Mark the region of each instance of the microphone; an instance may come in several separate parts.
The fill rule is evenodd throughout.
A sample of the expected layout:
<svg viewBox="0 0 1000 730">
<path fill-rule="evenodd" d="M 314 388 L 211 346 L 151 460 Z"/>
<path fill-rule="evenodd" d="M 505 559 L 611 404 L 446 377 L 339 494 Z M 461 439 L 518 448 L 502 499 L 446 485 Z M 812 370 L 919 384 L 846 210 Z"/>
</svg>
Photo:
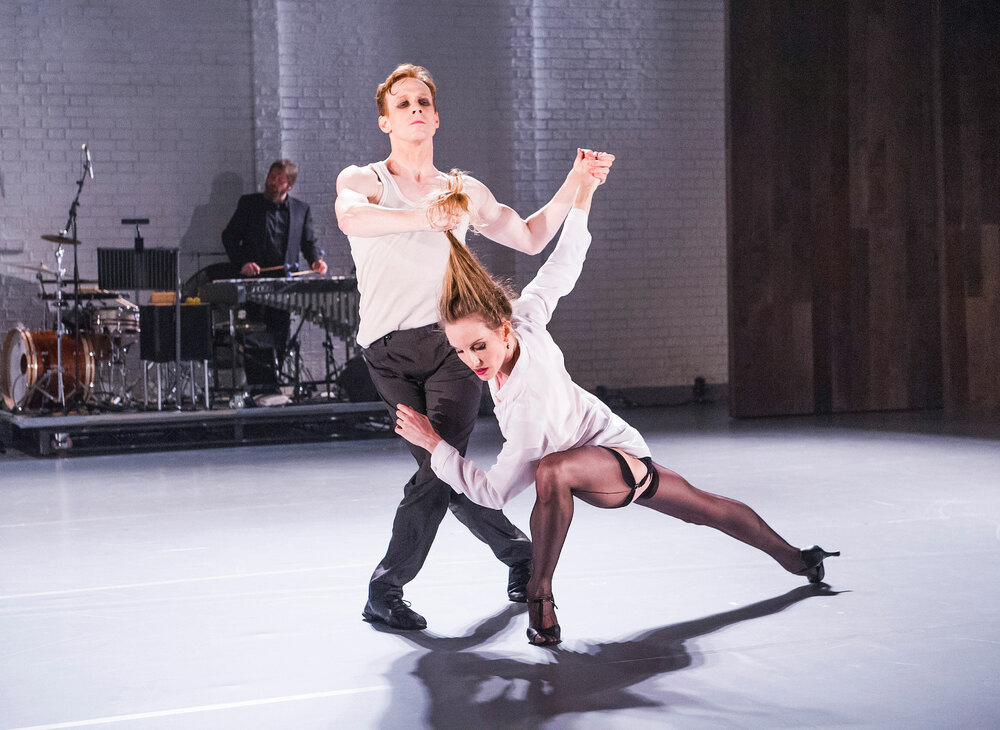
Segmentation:
<svg viewBox="0 0 1000 730">
<path fill-rule="evenodd" d="M 86 166 L 89 173 L 91 179 L 95 178 L 92 164 L 91 155 L 86 143 L 82 144 L 82 149 L 85 154 L 86 158 Z"/>
</svg>

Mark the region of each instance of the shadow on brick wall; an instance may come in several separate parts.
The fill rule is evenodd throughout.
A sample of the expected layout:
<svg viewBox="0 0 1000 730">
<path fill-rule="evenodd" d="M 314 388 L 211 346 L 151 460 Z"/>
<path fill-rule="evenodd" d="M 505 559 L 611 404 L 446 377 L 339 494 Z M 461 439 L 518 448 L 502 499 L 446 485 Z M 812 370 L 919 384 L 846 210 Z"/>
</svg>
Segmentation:
<svg viewBox="0 0 1000 730">
<path fill-rule="evenodd" d="M 221 240 L 221 234 L 236 208 L 238 200 L 244 191 L 244 182 L 241 176 L 232 172 L 222 172 L 213 179 L 208 203 L 196 206 L 191 216 L 188 226 L 179 243 L 181 257 L 182 276 L 190 276 L 212 264 L 227 260 Z"/>
</svg>

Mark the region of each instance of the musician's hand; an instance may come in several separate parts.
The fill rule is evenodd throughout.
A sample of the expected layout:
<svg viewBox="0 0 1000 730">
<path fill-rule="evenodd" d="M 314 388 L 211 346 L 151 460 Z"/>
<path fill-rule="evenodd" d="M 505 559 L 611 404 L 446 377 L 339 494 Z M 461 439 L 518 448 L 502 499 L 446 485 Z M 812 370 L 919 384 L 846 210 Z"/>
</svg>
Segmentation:
<svg viewBox="0 0 1000 730">
<path fill-rule="evenodd" d="M 324 260 L 320 259 L 311 264 L 311 270 L 316 273 L 321 274 L 326 274 L 328 269 L 327 265 Z"/>
<path fill-rule="evenodd" d="M 242 274 L 245 276 L 257 276 L 261 270 L 258 264 L 254 262 L 248 262 L 241 267 L 240 272 Z"/>
<path fill-rule="evenodd" d="M 442 440 L 434 430 L 426 416 L 402 404 L 397 404 L 397 416 L 395 432 L 411 443 L 432 453 L 438 443 Z"/>
</svg>

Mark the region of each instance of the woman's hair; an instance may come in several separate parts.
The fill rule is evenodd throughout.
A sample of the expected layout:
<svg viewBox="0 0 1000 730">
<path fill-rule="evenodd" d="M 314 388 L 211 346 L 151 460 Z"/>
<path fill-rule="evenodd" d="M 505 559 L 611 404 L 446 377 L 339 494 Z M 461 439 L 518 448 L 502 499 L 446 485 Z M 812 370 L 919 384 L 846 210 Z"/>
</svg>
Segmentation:
<svg viewBox="0 0 1000 730">
<path fill-rule="evenodd" d="M 444 279 L 440 307 L 440 316 L 442 324 L 450 324 L 467 317 L 478 317 L 490 328 L 499 328 L 503 322 L 511 318 L 512 310 L 511 301 L 515 296 L 509 286 L 491 276 L 475 255 L 455 237 L 452 231 L 444 231 L 450 243 L 449 261 Z M 463 172 L 454 168 L 449 175 L 448 188 L 431 201 L 431 208 L 448 215 L 459 215 L 469 213 L 470 199 L 463 191 Z"/>
</svg>

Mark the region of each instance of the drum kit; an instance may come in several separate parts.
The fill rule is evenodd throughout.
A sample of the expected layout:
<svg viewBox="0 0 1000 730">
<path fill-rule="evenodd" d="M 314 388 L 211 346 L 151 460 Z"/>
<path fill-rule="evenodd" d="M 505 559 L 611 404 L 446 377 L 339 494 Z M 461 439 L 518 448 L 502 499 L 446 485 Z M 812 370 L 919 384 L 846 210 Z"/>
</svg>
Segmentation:
<svg viewBox="0 0 1000 730">
<path fill-rule="evenodd" d="M 127 352 L 139 340 L 139 307 L 116 292 L 80 288 L 81 284 L 96 283 L 81 281 L 77 275 L 66 279 L 63 258 L 66 246 L 78 246 L 80 241 L 64 235 L 44 235 L 41 239 L 58 244 L 55 253 L 56 267 L 15 265 L 19 268 L 35 271 L 42 289 L 41 297 L 53 307 L 55 316 L 55 330 L 32 330 L 20 323 L 8 331 L 3 341 L 0 380 L 4 405 L 12 411 L 39 411 L 63 409 L 78 403 L 108 406 L 124 405 L 131 400 L 126 367 Z M 54 293 L 45 292 L 45 286 L 55 284 Z"/>
<path fill-rule="evenodd" d="M 65 410 L 80 403 L 86 404 L 105 399 L 103 405 L 124 403 L 130 400 L 129 388 L 125 380 L 125 355 L 139 337 L 139 308 L 115 292 L 81 289 L 82 282 L 78 272 L 77 208 L 85 180 L 95 177 L 90 152 L 85 143 L 81 148 L 82 171 L 65 228 L 57 234 L 41 236 L 42 240 L 56 244 L 55 255 L 56 267 L 15 265 L 19 268 L 35 271 L 42 290 L 41 297 L 52 305 L 55 315 L 55 330 L 32 330 L 20 323 L 9 331 L 3 341 L 0 381 L 4 405 L 12 411 L 38 410 Z M 67 245 L 73 252 L 73 276 L 67 279 L 63 259 Z M 46 293 L 45 286 L 55 284 L 54 294 Z M 71 292 L 63 292 L 66 286 L 72 286 Z"/>
</svg>

